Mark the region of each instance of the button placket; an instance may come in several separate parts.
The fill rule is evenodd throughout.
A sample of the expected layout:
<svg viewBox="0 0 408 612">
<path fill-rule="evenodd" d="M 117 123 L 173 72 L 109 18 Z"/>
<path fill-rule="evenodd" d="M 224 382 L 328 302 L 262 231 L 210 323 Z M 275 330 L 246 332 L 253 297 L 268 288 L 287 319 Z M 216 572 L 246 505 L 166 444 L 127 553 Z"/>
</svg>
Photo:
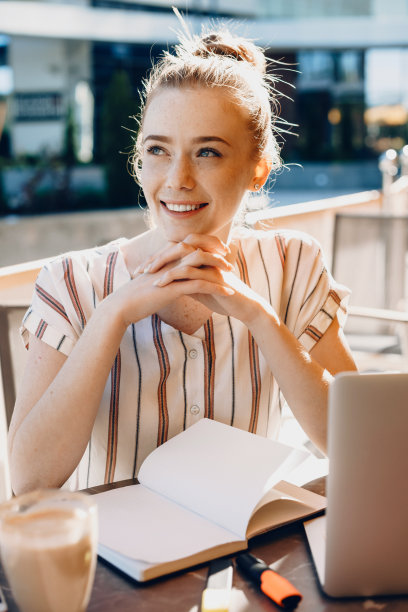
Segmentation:
<svg viewBox="0 0 408 612">
<path fill-rule="evenodd" d="M 195 342 L 190 340 L 187 345 L 187 377 L 186 381 L 187 391 L 187 410 L 188 420 L 191 425 L 193 423 L 202 416 L 203 408 L 202 403 L 203 399 L 202 394 L 202 384 L 200 384 L 203 375 L 201 354 L 200 350 L 201 346 L 201 341 Z"/>
</svg>

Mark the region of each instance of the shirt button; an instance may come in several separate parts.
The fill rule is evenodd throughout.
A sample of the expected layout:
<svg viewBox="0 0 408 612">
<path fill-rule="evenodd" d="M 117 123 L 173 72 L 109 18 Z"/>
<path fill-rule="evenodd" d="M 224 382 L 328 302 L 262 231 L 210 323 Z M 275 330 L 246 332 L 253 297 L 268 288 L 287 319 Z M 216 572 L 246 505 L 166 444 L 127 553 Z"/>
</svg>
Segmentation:
<svg viewBox="0 0 408 612">
<path fill-rule="evenodd" d="M 200 407 L 197 405 L 193 405 L 192 407 L 191 405 L 190 411 L 192 415 L 197 415 L 200 411 Z"/>
<path fill-rule="evenodd" d="M 195 349 L 191 349 L 189 352 L 189 356 L 192 360 L 193 359 L 197 358 L 198 354 L 198 351 Z"/>
</svg>

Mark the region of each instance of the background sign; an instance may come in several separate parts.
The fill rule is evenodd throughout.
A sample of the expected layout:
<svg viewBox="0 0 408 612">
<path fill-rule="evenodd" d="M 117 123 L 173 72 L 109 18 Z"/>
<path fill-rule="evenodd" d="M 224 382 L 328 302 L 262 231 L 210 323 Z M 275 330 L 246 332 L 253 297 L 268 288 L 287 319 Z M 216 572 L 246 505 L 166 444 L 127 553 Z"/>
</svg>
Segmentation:
<svg viewBox="0 0 408 612">
<path fill-rule="evenodd" d="M 27 122 L 32 121 L 60 120 L 65 114 L 65 112 L 62 95 L 59 93 L 16 93 L 14 96 L 14 120 Z"/>
</svg>

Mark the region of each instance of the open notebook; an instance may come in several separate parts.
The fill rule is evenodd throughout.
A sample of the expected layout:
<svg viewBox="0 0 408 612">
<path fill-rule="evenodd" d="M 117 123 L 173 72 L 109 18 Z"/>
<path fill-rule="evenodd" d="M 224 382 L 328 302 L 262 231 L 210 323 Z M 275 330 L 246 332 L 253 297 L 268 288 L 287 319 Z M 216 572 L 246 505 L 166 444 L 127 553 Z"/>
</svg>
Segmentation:
<svg viewBox="0 0 408 612">
<path fill-rule="evenodd" d="M 328 445 L 330 469 L 328 479 L 326 516 L 305 522 L 305 529 L 321 586 L 327 594 L 335 597 L 350 596 L 366 596 L 408 593 L 408 374 L 386 373 L 368 374 L 344 373 L 337 376 L 330 389 L 329 402 L 329 434 Z"/>
<path fill-rule="evenodd" d="M 98 553 L 105 559 L 138 580 L 143 581 L 247 548 L 249 538 L 287 523 L 321 512 L 325 508 L 326 498 L 281 480 L 309 456 L 307 452 L 207 419 L 202 419 L 152 452 L 144 461 L 138 475 L 141 484 L 115 489 L 96 495 L 100 523 Z"/>
</svg>

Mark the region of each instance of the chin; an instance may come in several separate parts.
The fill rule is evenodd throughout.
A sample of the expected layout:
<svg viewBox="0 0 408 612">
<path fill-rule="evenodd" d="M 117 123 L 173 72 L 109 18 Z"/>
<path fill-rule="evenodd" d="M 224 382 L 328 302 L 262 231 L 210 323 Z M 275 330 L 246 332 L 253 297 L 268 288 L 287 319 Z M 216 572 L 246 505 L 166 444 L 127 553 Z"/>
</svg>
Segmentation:
<svg viewBox="0 0 408 612">
<path fill-rule="evenodd" d="M 166 240 L 174 242 L 182 242 L 189 234 L 196 234 L 216 236 L 221 240 L 225 242 L 228 240 L 229 235 L 232 224 L 232 220 L 231 222 L 221 226 L 215 225 L 215 226 L 210 223 L 182 223 L 182 222 L 171 224 L 172 223 L 158 224 Z"/>
<path fill-rule="evenodd" d="M 182 242 L 189 234 L 196 233 L 202 233 L 193 229 L 187 230 L 179 227 L 173 228 L 167 228 L 169 227 L 161 229 L 167 241 L 174 242 Z"/>
</svg>

